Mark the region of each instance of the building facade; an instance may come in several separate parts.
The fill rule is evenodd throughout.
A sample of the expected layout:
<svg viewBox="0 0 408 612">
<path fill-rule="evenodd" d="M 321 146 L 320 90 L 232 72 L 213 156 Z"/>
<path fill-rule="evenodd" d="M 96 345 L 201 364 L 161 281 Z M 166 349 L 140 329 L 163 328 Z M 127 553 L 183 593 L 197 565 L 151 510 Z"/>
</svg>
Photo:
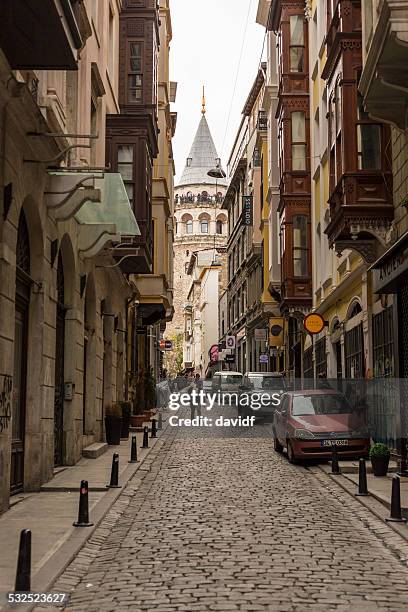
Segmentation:
<svg viewBox="0 0 408 612">
<path fill-rule="evenodd" d="M 219 356 L 218 304 L 220 295 L 226 290 L 226 258 L 225 253 L 214 253 L 214 249 L 192 252 L 187 272 L 190 277 L 190 286 L 187 296 L 187 305 L 184 309 L 184 355 L 185 363 L 191 363 L 191 368 L 203 378 L 210 378 L 215 370 L 221 369 L 222 365 Z"/>
<path fill-rule="evenodd" d="M 166 329 L 166 338 L 176 340 L 176 336 L 183 335 L 183 369 L 189 370 L 193 369 L 192 350 L 188 331 L 185 327 L 188 313 L 194 314 L 192 305 L 188 298 L 191 282 L 191 278 L 188 272 L 192 255 L 210 249 L 214 252 L 214 261 L 218 251 L 224 249 L 227 239 L 228 217 L 222 206 L 227 183 L 224 177 L 215 178 L 208 175 L 209 171 L 221 168 L 221 163 L 213 141 L 205 115 L 205 101 L 203 100 L 202 116 L 184 169 L 179 182 L 175 187 L 174 216 L 175 231 L 173 248 L 174 254 L 174 272 L 173 278 L 175 315 L 172 322 Z"/>
<path fill-rule="evenodd" d="M 276 220 L 270 212 L 272 195 L 269 185 L 269 155 L 271 151 L 268 139 L 268 115 L 263 106 L 270 93 L 266 94 L 266 64 L 262 64 L 255 79 L 243 109 L 242 118 L 228 163 L 230 182 L 223 204 L 229 215 L 229 235 L 227 251 L 228 263 L 228 318 L 226 335 L 235 337 L 235 363 L 230 363 L 230 368 L 242 371 L 280 371 L 279 355 L 269 353 L 269 320 L 280 315 L 278 304 L 271 292 L 270 271 L 276 272 L 273 266 L 274 256 L 270 247 L 270 230 L 276 227 Z"/>
<path fill-rule="evenodd" d="M 168 62 L 168 46 L 171 30 L 167 2 L 160 3 L 164 22 L 159 30 L 159 10 L 155 2 L 140 2 L 136 10 L 131 0 L 103 2 L 74 1 L 62 3 L 63 11 L 54 2 L 38 3 L 30 12 L 24 3 L 4 2 L 0 9 L 0 113 L 1 117 L 0 196 L 2 213 L 0 221 L 0 460 L 2 476 L 0 487 L 0 511 L 8 508 L 10 495 L 37 489 L 53 476 L 55 467 L 77 463 L 87 445 L 104 439 L 104 416 L 109 405 L 129 398 L 131 377 L 142 352 L 148 357 L 143 340 L 153 310 L 157 316 L 157 299 L 138 287 L 134 275 L 152 273 L 155 263 L 152 246 L 153 187 L 153 160 L 158 154 L 158 42 L 163 31 L 163 62 Z M 163 174 L 169 193 L 160 205 L 165 212 L 158 219 L 156 231 L 171 232 L 172 161 Z M 158 323 L 171 315 L 171 294 L 158 288 L 162 301 Z M 162 144 L 171 158 L 171 128 Z M 174 118 L 166 106 L 164 122 L 174 127 Z M 160 77 L 168 94 L 170 88 L 166 68 Z M 21 22 L 36 36 L 22 36 Z M 162 267 L 168 275 L 170 264 L 166 260 Z M 134 323 L 137 303 L 142 305 Z"/>
<path fill-rule="evenodd" d="M 276 128 L 279 153 L 280 185 L 281 311 L 285 318 L 285 370 L 287 375 L 308 378 L 319 376 L 343 379 L 380 379 L 406 376 L 403 335 L 405 328 L 405 235 L 407 231 L 406 200 L 407 191 L 405 88 L 402 75 L 406 59 L 407 3 L 311 0 L 304 3 L 259 0 L 257 20 L 267 28 L 269 44 L 276 35 L 277 46 L 268 44 L 268 68 L 270 81 L 278 80 L 278 102 L 275 127 L 272 115 L 268 123 L 269 139 Z M 370 423 L 376 436 L 404 454 L 404 432 L 407 428 L 406 417 L 396 389 L 391 384 L 389 392 L 380 404 L 374 400 L 370 405 Z M 318 312 L 326 323 L 322 333 L 312 336 L 303 331 L 303 317 L 308 312 Z M 301 216 L 313 230 L 296 228 Z M 277 236 L 273 232 L 269 240 L 272 253 Z M 276 286 L 271 286 L 273 293 L 278 298 Z"/>
</svg>

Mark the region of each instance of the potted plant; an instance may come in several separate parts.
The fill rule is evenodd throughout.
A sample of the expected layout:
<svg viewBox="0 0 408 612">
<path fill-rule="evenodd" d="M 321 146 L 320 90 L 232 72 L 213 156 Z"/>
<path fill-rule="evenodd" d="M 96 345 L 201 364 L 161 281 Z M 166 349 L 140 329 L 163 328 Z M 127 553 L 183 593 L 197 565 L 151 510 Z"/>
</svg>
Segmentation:
<svg viewBox="0 0 408 612">
<path fill-rule="evenodd" d="M 118 404 L 113 404 L 111 405 L 107 405 L 105 411 L 105 424 L 106 440 L 109 445 L 120 445 L 122 422 L 122 407 Z"/>
<path fill-rule="evenodd" d="M 145 373 L 144 388 L 145 386 L 145 412 L 151 414 L 154 409 L 155 409 L 156 405 L 156 381 L 154 377 L 153 368 L 149 367 Z"/>
<path fill-rule="evenodd" d="M 390 451 L 387 445 L 382 443 L 376 443 L 370 447 L 370 457 L 373 473 L 376 476 L 386 476 L 388 469 L 389 462 L 390 456 Z"/>
<path fill-rule="evenodd" d="M 131 418 L 131 401 L 121 401 L 120 404 L 122 411 L 121 435 L 121 439 L 128 439 L 129 435 L 130 422 Z"/>
</svg>

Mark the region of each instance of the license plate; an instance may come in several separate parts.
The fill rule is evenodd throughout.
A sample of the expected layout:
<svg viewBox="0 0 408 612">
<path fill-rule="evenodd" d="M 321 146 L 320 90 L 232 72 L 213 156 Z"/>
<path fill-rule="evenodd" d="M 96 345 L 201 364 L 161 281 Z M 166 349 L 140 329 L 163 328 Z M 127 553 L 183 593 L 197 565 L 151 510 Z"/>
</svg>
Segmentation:
<svg viewBox="0 0 408 612">
<path fill-rule="evenodd" d="M 324 447 L 330 447 L 334 446 L 338 447 L 348 446 L 349 442 L 349 440 L 345 439 L 335 439 L 331 440 L 322 440 L 321 442 L 321 446 Z"/>
</svg>

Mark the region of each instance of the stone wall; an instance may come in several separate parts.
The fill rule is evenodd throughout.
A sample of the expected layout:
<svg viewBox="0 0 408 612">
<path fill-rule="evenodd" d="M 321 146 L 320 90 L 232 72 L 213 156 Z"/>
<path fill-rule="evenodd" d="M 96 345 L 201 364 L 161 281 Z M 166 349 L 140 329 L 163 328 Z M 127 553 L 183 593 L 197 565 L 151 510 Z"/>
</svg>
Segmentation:
<svg viewBox="0 0 408 612">
<path fill-rule="evenodd" d="M 393 169 L 393 186 L 395 213 L 395 222 L 397 229 L 398 237 L 402 236 L 408 229 L 408 218 L 407 214 L 408 198 L 408 135 L 394 128 L 392 130 L 392 147 Z"/>
</svg>

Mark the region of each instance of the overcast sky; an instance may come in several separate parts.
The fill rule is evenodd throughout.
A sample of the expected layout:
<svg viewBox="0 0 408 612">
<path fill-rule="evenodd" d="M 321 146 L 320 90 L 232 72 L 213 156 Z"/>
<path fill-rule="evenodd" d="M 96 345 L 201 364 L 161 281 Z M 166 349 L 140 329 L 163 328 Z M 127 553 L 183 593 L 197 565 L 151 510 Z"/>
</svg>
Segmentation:
<svg viewBox="0 0 408 612">
<path fill-rule="evenodd" d="M 255 23 L 258 0 L 170 0 L 173 32 L 173 40 L 171 44 L 171 79 L 178 82 L 177 98 L 173 108 L 178 114 L 177 128 L 173 145 L 176 165 L 176 179 L 180 176 L 201 116 L 201 107 L 202 85 L 205 85 L 207 109 L 206 116 L 219 154 L 225 167 L 241 118 L 242 109 L 257 72 L 260 60 L 265 31 L 263 27 Z M 246 22 L 249 8 L 249 17 L 235 93 L 232 98 Z M 228 128 L 224 138 L 232 99 L 232 105 Z"/>
</svg>

